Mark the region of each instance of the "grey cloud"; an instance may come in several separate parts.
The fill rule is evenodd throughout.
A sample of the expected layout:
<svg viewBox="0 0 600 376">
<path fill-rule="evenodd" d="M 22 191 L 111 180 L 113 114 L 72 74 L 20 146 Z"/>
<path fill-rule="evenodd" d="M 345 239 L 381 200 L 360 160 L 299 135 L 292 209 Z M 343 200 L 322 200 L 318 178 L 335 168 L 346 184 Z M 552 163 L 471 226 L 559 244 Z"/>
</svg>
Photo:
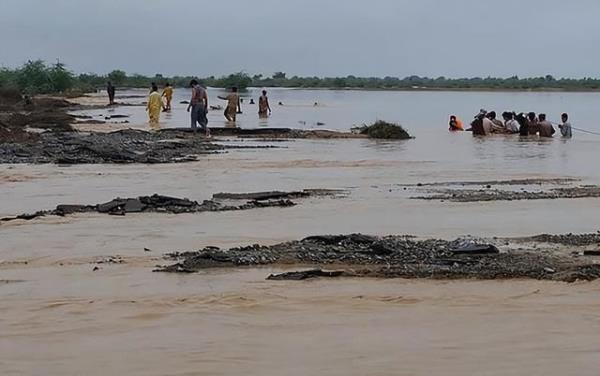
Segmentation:
<svg viewBox="0 0 600 376">
<path fill-rule="evenodd" d="M 366 0 L 234 0 L 230 1 L 178 0 L 1 0 L 0 25 L 1 64 L 14 67 L 31 58 L 40 58 L 51 61 L 59 58 L 77 72 L 106 72 L 115 68 L 141 73 L 217 75 L 243 70 L 253 73 L 270 73 L 281 70 L 290 74 L 332 76 L 352 74 L 362 76 L 404 76 L 413 74 L 433 76 L 526 76 L 552 74 L 556 76 L 595 76 L 600 54 L 595 47 L 600 40 L 600 24 L 595 20 L 600 11 L 600 2 L 588 0 L 566 2 L 561 0 L 478 0 Z"/>
</svg>

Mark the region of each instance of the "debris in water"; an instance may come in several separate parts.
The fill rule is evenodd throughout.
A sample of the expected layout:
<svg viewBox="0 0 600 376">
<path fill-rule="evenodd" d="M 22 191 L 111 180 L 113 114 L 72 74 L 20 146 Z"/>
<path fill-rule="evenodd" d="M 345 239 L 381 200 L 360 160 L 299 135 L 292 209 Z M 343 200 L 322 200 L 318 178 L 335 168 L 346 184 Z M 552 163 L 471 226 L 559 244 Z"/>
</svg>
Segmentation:
<svg viewBox="0 0 600 376">
<path fill-rule="evenodd" d="M 339 277 L 344 275 L 344 271 L 324 271 L 320 269 L 314 269 L 310 270 L 289 272 L 278 274 L 272 274 L 267 277 L 267 280 L 292 280 L 296 281 L 309 279 L 323 277 L 329 277 L 327 278 L 335 277 Z"/>
</svg>

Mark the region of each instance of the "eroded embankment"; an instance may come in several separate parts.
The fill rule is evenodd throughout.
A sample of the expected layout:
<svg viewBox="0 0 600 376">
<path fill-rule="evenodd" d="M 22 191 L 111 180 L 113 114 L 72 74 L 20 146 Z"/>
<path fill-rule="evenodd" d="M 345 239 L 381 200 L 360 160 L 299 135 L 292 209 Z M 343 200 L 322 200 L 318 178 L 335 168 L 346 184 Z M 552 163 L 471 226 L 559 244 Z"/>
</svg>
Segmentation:
<svg viewBox="0 0 600 376">
<path fill-rule="evenodd" d="M 266 148 L 273 148 L 273 146 L 235 146 L 216 144 L 194 133 L 182 131 L 158 132 L 150 132 L 139 130 L 129 129 L 106 133 L 43 132 L 33 142 L 17 143 L 0 143 L 0 163 L 39 163 L 76 164 L 111 163 L 142 163 L 146 164 L 163 163 L 175 163 L 195 161 L 198 155 L 214 153 L 229 149 Z"/>
<path fill-rule="evenodd" d="M 125 215 L 129 213 L 167 213 L 174 214 L 212 212 L 237 211 L 271 207 L 289 207 L 297 205 L 293 199 L 321 196 L 337 196 L 344 195 L 346 191 L 321 189 L 308 189 L 300 191 L 284 192 L 279 191 L 246 193 L 216 193 L 212 199 L 201 202 L 190 200 L 186 198 L 179 198 L 155 194 L 151 196 L 142 196 L 135 198 L 117 198 L 105 203 L 91 205 L 69 204 L 62 204 L 51 210 L 43 210 L 30 214 L 23 214 L 12 217 L 0 218 L 0 223 L 18 220 L 30 220 L 47 216 L 64 216 L 79 213 L 97 213 L 113 215 Z"/>
<path fill-rule="evenodd" d="M 104 106 L 84 105 L 70 102 L 62 98 L 48 97 L 27 98 L 14 91 L 0 91 L 0 163 L 30 163 L 41 164 L 48 163 L 71 164 L 112 163 L 170 163 L 196 161 L 198 155 L 217 152 L 224 149 L 257 148 L 271 148 L 275 146 L 240 146 L 220 145 L 205 139 L 200 134 L 189 128 L 162 129 L 150 132 L 129 129 L 110 132 L 101 132 L 99 128 L 92 132 L 77 132 L 73 125 L 89 124 L 102 125 L 108 120 L 125 118 L 129 115 L 111 114 L 101 116 L 104 120 L 95 119 L 85 114 L 73 115 L 68 111 L 96 108 L 108 108 Z M 327 130 L 304 130 L 288 128 L 261 128 L 257 129 L 225 128 L 210 128 L 214 136 L 230 136 L 263 140 L 310 139 L 378 138 L 405 139 L 411 138 L 400 125 L 379 122 L 369 127 L 383 128 L 386 132 L 374 134 L 367 132 L 343 132 Z M 128 123 L 127 119 L 116 123 Z"/>
<path fill-rule="evenodd" d="M 523 278 L 561 281 L 592 280 L 600 278 L 600 266 L 581 253 L 569 254 L 542 247 L 528 250 L 523 249 L 523 243 L 536 241 L 535 237 L 524 239 L 496 239 L 497 245 L 489 243 L 467 243 L 463 240 L 448 241 L 435 239 L 418 240 L 407 236 L 394 236 L 380 237 L 355 234 L 331 236 L 313 236 L 300 240 L 268 246 L 255 245 L 224 250 L 214 247 L 207 247 L 199 251 L 167 254 L 167 259 L 179 261 L 155 271 L 189 273 L 213 268 L 270 265 L 307 266 L 319 268 L 269 277 L 273 279 L 300 279 L 323 276 L 330 277 L 426 278 L 443 279 L 471 278 L 478 279 L 510 279 Z M 588 245 L 592 238 L 600 247 L 600 234 L 587 235 Z M 564 243 L 572 235 L 564 235 L 560 239 Z M 332 273 L 320 268 L 334 269 Z M 546 242 L 554 239 L 543 237 Z M 578 250 L 574 245 L 571 250 Z"/>
<path fill-rule="evenodd" d="M 4 143 L 14 143 L 33 142 L 39 139 L 37 132 L 32 130 L 47 130 L 53 132 L 74 131 L 70 124 L 75 121 L 75 117 L 66 113 L 73 104 L 63 99 L 50 97 L 28 98 L 23 98 L 17 91 L 4 89 L 0 91 L 0 145 Z"/>
<path fill-rule="evenodd" d="M 286 139 L 359 139 L 368 138 L 368 135 L 350 132 L 344 132 L 329 130 L 308 130 L 288 128 L 259 128 L 253 129 L 231 128 L 211 128 L 211 134 L 218 136 L 234 136 L 242 138 L 263 138 Z M 172 130 L 165 130 L 166 133 Z"/>
<path fill-rule="evenodd" d="M 31 163 L 42 164 L 46 163 L 69 164 L 120 163 L 173 163 L 195 161 L 198 155 L 209 154 L 230 149 L 276 148 L 279 146 L 267 145 L 250 146 L 217 144 L 215 139 L 207 139 L 189 129 L 167 129 L 149 132 L 141 130 L 126 129 L 110 132 L 75 132 L 71 131 L 32 133 L 24 132 L 20 139 L 10 139 L 0 143 L 0 163 Z M 212 128 L 213 136 L 226 136 L 249 137 L 263 140 L 267 137 L 271 140 L 310 138 L 361 138 L 365 136 L 344 132 L 300 130 L 281 128 L 264 130 L 260 129 Z"/>
</svg>

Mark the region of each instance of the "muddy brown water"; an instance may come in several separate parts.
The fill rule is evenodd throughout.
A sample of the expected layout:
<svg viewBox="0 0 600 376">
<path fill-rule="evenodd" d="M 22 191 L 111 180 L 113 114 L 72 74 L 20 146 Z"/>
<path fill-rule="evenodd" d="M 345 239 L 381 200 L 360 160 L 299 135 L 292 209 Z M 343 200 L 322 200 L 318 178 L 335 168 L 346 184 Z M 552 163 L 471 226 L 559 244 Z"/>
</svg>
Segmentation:
<svg viewBox="0 0 600 376">
<path fill-rule="evenodd" d="M 415 129 L 417 140 L 395 143 L 360 140 L 300 140 L 284 143 L 285 149 L 233 151 L 222 155 L 202 156 L 198 162 L 176 165 L 0 166 L 0 217 L 51 208 L 61 203 L 97 203 L 113 199 L 157 193 L 202 200 L 218 192 L 243 192 L 313 188 L 339 188 L 351 191 L 346 198 L 308 198 L 295 207 L 244 212 L 188 214 L 135 214 L 122 217 L 87 215 L 45 218 L 29 222 L 12 222 L 0 227 L 0 371 L 4 375 L 228 375 L 244 373 L 250 375 L 466 375 L 559 375 L 568 374 L 595 375 L 600 364 L 598 282 L 569 284 L 529 281 L 423 281 L 352 279 L 287 282 L 265 281 L 266 276 L 281 269 L 226 269 L 190 275 L 168 275 L 150 272 L 165 252 L 197 249 L 210 244 L 225 247 L 254 243 L 269 244 L 324 233 L 412 234 L 423 237 L 452 238 L 467 234 L 486 236 L 525 236 L 540 233 L 595 232 L 598 228 L 599 199 L 551 200 L 473 203 L 423 202 L 409 199 L 415 192 L 403 185 L 424 182 L 570 177 L 583 179 L 581 184 L 599 184 L 600 173 L 593 161 L 598 144 L 592 137 L 569 142 L 511 141 L 501 137 L 478 141 L 469 136 L 436 132 L 434 124 Z M 581 96 L 552 99 L 576 108 Z M 124 263 L 100 263 L 119 254 Z M 473 94 L 462 96 L 478 109 Z M 544 104 L 548 98 L 541 93 L 537 101 Z M 287 116 L 287 120 L 299 113 L 296 107 Z M 310 96 L 300 92 L 297 103 Z M 230 139 L 221 142 L 253 142 Z M 336 111 L 332 104 L 323 111 Z"/>
</svg>

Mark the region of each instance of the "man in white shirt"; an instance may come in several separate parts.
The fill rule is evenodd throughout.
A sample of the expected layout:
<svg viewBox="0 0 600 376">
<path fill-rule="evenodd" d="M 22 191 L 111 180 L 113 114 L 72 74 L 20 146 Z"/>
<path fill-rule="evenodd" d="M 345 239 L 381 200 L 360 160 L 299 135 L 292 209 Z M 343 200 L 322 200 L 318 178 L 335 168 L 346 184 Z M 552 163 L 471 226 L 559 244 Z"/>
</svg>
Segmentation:
<svg viewBox="0 0 600 376">
<path fill-rule="evenodd" d="M 561 117 L 563 123 L 559 125 L 559 128 L 561 132 L 563 138 L 572 138 L 572 127 L 568 119 L 569 118 L 567 113 L 563 113 Z"/>
<path fill-rule="evenodd" d="M 482 120 L 484 135 L 491 135 L 494 127 L 494 123 L 487 117 L 484 117 Z"/>
<path fill-rule="evenodd" d="M 507 132 L 513 134 L 515 133 L 519 133 L 520 124 L 514 119 L 514 114 L 510 112 L 504 112 L 503 116 L 505 123 L 504 125 Z"/>
</svg>

